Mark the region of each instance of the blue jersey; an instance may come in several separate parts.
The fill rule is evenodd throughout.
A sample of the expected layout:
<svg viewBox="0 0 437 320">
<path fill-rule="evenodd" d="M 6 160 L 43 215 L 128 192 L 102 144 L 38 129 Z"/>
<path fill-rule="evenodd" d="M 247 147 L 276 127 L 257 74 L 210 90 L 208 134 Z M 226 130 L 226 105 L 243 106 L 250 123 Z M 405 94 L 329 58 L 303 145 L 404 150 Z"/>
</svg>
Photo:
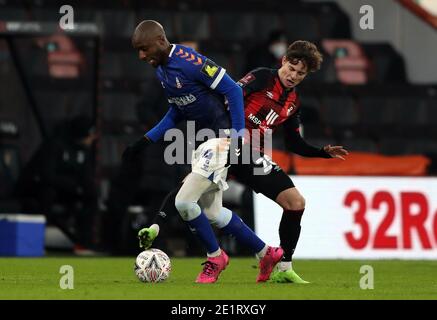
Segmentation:
<svg viewBox="0 0 437 320">
<path fill-rule="evenodd" d="M 190 121 L 195 121 L 196 131 L 206 128 L 214 130 L 217 134 L 219 130 L 233 128 L 238 131 L 244 128 L 244 115 L 243 98 L 241 88 L 226 74 L 226 70 L 191 48 L 173 44 L 167 63 L 158 67 L 156 73 L 166 93 L 170 107 L 167 113 L 158 125 L 146 133 L 147 137 L 153 141 L 160 139 L 168 129 L 172 128 L 179 122 L 183 120 Z M 228 102 L 229 110 L 225 104 L 225 96 Z"/>
</svg>

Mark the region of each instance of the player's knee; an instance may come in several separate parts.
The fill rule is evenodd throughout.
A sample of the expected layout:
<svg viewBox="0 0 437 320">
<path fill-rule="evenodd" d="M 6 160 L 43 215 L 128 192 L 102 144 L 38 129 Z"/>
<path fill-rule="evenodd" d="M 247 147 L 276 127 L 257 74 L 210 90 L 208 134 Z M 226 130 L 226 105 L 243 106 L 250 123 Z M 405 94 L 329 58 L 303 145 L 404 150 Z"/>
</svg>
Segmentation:
<svg viewBox="0 0 437 320">
<path fill-rule="evenodd" d="M 215 215 L 210 217 L 209 219 L 212 224 L 221 229 L 228 225 L 232 218 L 232 211 L 229 210 L 229 209 L 222 207 Z"/>
<path fill-rule="evenodd" d="M 175 206 L 184 221 L 190 221 L 196 218 L 201 214 L 201 210 L 199 206 L 196 202 L 190 201 L 175 200 Z"/>
<path fill-rule="evenodd" d="M 291 210 L 300 210 L 304 209 L 306 204 L 305 202 L 305 198 L 300 195 L 295 199 L 294 206 L 295 204 L 295 208 Z"/>
<path fill-rule="evenodd" d="M 219 211 L 213 208 L 203 208 L 203 211 L 206 216 L 210 222 L 210 223 L 214 224 L 219 214 Z"/>
<path fill-rule="evenodd" d="M 290 196 L 283 199 L 279 203 L 284 210 L 301 210 L 305 208 L 305 198 L 300 195 L 292 195 L 294 196 Z"/>
</svg>

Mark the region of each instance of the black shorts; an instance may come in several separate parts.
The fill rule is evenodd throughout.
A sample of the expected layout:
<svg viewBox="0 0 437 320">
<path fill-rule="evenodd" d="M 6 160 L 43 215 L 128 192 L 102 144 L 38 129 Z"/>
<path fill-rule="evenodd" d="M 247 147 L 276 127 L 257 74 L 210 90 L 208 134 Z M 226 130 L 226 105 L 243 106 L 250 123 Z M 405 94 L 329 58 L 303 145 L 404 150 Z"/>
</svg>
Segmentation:
<svg viewBox="0 0 437 320">
<path fill-rule="evenodd" d="M 294 187 L 294 184 L 290 178 L 282 169 L 282 168 L 272 161 L 269 157 L 264 156 L 253 163 L 247 164 L 231 165 L 228 172 L 229 177 L 234 177 L 239 182 L 253 189 L 257 193 L 261 193 L 275 202 L 277 197 L 284 190 Z"/>
</svg>

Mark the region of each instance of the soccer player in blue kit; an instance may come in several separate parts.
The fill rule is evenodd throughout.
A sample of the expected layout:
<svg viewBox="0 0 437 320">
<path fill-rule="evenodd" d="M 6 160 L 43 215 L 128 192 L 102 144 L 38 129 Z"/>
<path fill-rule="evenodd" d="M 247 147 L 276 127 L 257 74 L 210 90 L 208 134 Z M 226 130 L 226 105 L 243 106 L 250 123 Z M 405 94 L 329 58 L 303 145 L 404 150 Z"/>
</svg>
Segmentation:
<svg viewBox="0 0 437 320">
<path fill-rule="evenodd" d="M 214 283 L 230 261 L 227 254 L 220 248 L 210 223 L 221 229 L 225 233 L 234 236 L 237 241 L 249 247 L 260 258 L 257 282 L 264 282 L 268 280 L 275 265 L 282 258 L 283 252 L 281 248 L 268 246 L 233 212 L 222 206 L 222 193 L 227 187 L 226 180 L 230 147 L 229 139 L 218 136 L 224 129 L 234 129 L 232 139 L 240 139 L 245 125 L 242 89 L 227 75 L 226 70 L 192 49 L 181 45 L 170 44 L 166 37 L 164 29 L 157 21 L 145 20 L 136 27 L 132 37 L 132 45 L 138 52 L 139 58 L 156 68 L 156 74 L 166 93 L 170 107 L 168 112 L 158 124 L 137 141 L 126 148 L 123 154 L 123 161 L 130 162 L 150 144 L 162 138 L 167 130 L 173 128 L 182 120 L 195 122 L 196 130 L 209 129 L 214 131 L 215 137 L 204 142 L 197 147 L 192 164 L 192 171 L 186 178 L 175 199 L 175 206 L 182 218 L 207 249 L 207 258 L 202 271 L 196 279 L 196 283 Z M 229 112 L 225 106 L 225 97 L 228 103 Z"/>
</svg>

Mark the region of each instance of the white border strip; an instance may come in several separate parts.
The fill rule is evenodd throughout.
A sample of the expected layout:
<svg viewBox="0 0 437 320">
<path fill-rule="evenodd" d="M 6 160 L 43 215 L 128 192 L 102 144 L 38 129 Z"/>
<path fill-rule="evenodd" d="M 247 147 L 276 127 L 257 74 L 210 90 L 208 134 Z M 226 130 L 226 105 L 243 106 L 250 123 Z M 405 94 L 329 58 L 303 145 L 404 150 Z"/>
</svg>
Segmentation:
<svg viewBox="0 0 437 320">
<path fill-rule="evenodd" d="M 44 215 L 37 215 L 17 214 L 0 214 L 0 221 L 5 220 L 9 222 L 16 222 L 35 223 L 45 223 L 46 219 Z"/>
<path fill-rule="evenodd" d="M 214 90 L 221 80 L 226 72 L 226 69 L 222 68 L 219 73 L 215 80 L 214 81 L 211 85 L 210 88 Z"/>
<path fill-rule="evenodd" d="M 172 48 L 169 54 L 169 57 L 171 57 L 176 47 L 176 45 L 172 44 Z"/>
</svg>

